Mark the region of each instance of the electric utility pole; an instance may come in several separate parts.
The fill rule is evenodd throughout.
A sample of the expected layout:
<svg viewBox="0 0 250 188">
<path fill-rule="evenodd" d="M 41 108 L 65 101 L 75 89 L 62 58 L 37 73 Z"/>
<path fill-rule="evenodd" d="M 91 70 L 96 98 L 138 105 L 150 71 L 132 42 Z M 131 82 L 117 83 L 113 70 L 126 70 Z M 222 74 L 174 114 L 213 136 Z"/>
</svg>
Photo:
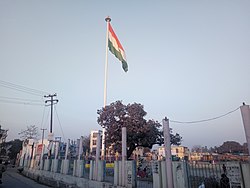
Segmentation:
<svg viewBox="0 0 250 188">
<path fill-rule="evenodd" d="M 43 146 L 44 136 L 44 131 L 48 129 L 41 128 L 42 132 L 42 144 Z"/>
<path fill-rule="evenodd" d="M 52 129 L 53 117 L 53 105 L 59 103 L 57 102 L 60 100 L 56 99 L 53 98 L 57 96 L 56 92 L 55 94 L 51 95 L 47 95 L 43 96 L 46 98 L 50 98 L 50 99 L 45 101 L 45 103 L 50 102 L 51 112 L 50 127 L 50 133 L 52 133 Z"/>
</svg>

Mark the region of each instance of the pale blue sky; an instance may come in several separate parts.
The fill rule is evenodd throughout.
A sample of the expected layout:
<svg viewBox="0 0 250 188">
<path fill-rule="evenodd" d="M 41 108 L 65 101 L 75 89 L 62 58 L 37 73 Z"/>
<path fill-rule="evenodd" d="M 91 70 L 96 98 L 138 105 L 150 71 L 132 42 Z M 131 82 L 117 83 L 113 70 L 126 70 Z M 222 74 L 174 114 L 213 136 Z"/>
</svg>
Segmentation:
<svg viewBox="0 0 250 188">
<path fill-rule="evenodd" d="M 56 107 L 65 138 L 75 138 L 89 134 L 91 130 L 101 129 L 96 122 L 97 116 L 96 111 L 103 106 L 103 99 L 106 25 L 105 17 L 109 15 L 112 19 L 111 23 L 126 52 L 129 69 L 127 73 L 123 72 L 120 62 L 109 52 L 108 87 L 108 103 L 121 99 L 125 104 L 136 102 L 143 104 L 148 114 L 146 118 L 151 118 L 160 121 L 166 116 L 172 120 L 189 121 L 211 118 L 228 112 L 240 106 L 243 101 L 250 105 L 250 20 L 250 2 L 246 0 L 174 1 L 84 1 L 46 0 L 42 1 L 22 0 L 0 0 L 0 80 L 52 93 L 57 93 L 59 101 Z M 228 140 L 234 140 L 241 143 L 245 142 L 245 137 L 240 110 L 218 120 L 205 123 L 193 124 L 170 124 L 174 131 L 180 133 L 183 138 L 183 145 L 190 147 L 198 144 L 204 146 L 217 146 Z M 18 137 L 18 133 L 28 125 L 35 125 L 49 129 L 48 107 L 45 108 L 45 114 L 43 119 L 44 107 L 6 103 L 0 100 L 0 124 L 9 130 L 8 140 Z M 0 85 L 0 97 L 33 99 L 42 101 L 42 97 L 31 95 L 6 88 Z M 54 116 L 54 130 L 56 136 L 62 135 L 58 119 Z"/>
</svg>

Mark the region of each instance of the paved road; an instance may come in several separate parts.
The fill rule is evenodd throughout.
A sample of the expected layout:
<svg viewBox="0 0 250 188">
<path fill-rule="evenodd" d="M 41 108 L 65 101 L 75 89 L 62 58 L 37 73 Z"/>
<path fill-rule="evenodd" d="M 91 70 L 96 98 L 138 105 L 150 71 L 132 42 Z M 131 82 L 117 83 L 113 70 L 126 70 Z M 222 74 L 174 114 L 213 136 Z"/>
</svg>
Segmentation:
<svg viewBox="0 0 250 188">
<path fill-rule="evenodd" d="M 3 182 L 4 183 L 0 184 L 0 188 L 48 188 L 50 187 L 39 184 L 36 182 L 23 176 L 17 172 L 16 168 L 8 168 L 6 172 L 4 172 L 3 177 Z"/>
</svg>

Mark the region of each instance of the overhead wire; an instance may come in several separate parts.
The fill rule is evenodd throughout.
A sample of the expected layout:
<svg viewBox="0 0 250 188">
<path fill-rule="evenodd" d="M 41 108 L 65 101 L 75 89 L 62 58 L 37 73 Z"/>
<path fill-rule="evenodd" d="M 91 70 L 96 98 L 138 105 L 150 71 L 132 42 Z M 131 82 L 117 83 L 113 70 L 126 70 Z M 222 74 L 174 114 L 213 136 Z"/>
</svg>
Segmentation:
<svg viewBox="0 0 250 188">
<path fill-rule="evenodd" d="M 10 97 L 0 96 L 0 98 L 7 99 L 8 100 L 12 100 L 23 101 L 36 102 L 41 102 L 42 100 L 29 99 L 19 98 Z"/>
<path fill-rule="evenodd" d="M 17 104 L 28 105 L 40 106 L 44 106 L 44 104 L 40 103 L 42 104 L 38 103 L 27 102 L 23 101 L 24 102 L 18 101 L 14 101 L 8 100 L 0 99 L 0 102 L 5 103 Z"/>
<path fill-rule="evenodd" d="M 48 111 L 47 116 L 45 120 L 45 123 L 49 123 L 49 119 L 50 111 Z"/>
<path fill-rule="evenodd" d="M 55 105 L 55 110 L 56 114 L 59 124 L 60 128 L 62 132 L 64 142 L 65 141 L 66 141 L 65 137 L 61 124 L 57 111 L 56 107 Z"/>
<path fill-rule="evenodd" d="M 44 106 L 43 111 L 43 113 L 41 123 L 41 130 L 43 128 L 43 124 L 45 111 L 46 106 Z"/>
<path fill-rule="evenodd" d="M 5 81 L 1 80 L 0 81 L 0 86 L 11 89 L 22 92 L 27 93 L 33 95 L 40 96 L 46 94 L 48 94 L 48 92 L 43 91 L 35 89 L 34 89 L 20 85 Z"/>
<path fill-rule="evenodd" d="M 192 124 L 205 122 L 212 121 L 218 119 L 219 119 L 233 113 L 239 109 L 241 108 L 239 107 L 237 107 L 237 108 L 221 115 L 214 117 L 206 119 L 191 121 L 185 121 L 169 120 L 169 121 L 173 123 L 186 124 Z"/>
<path fill-rule="evenodd" d="M 3 87 L 18 91 L 26 93 L 37 96 L 41 97 L 45 96 L 43 95 L 48 93 L 40 90 L 34 89 L 20 85 L 5 81 L 1 80 L 0 81 L 0 87 Z M 44 104 L 40 103 L 44 101 L 42 99 L 38 100 L 32 99 L 28 99 L 13 97 L 0 96 L 0 102 L 5 103 L 17 104 L 28 105 L 44 106 Z"/>
</svg>

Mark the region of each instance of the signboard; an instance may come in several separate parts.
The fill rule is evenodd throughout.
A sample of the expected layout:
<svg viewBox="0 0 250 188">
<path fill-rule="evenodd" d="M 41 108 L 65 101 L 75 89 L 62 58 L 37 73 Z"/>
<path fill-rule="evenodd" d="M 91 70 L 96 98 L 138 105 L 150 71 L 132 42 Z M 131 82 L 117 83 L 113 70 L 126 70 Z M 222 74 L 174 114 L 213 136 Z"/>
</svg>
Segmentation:
<svg viewBox="0 0 250 188">
<path fill-rule="evenodd" d="M 158 174 L 159 172 L 159 162 L 157 161 L 153 161 L 152 166 L 153 164 L 153 170 L 152 168 L 153 172 L 154 173 Z"/>
<path fill-rule="evenodd" d="M 132 184 L 132 163 L 127 162 L 127 184 Z"/>
<path fill-rule="evenodd" d="M 41 155 L 42 154 L 43 144 L 39 144 L 37 147 L 36 153 L 37 155 Z"/>
<path fill-rule="evenodd" d="M 227 170 L 227 177 L 228 177 L 230 182 L 231 188 L 243 188 L 241 175 L 241 171 L 239 163 L 227 163 L 226 172 Z"/>
<path fill-rule="evenodd" d="M 48 133 L 48 141 L 53 141 L 54 139 L 54 134 L 52 133 Z"/>
</svg>

